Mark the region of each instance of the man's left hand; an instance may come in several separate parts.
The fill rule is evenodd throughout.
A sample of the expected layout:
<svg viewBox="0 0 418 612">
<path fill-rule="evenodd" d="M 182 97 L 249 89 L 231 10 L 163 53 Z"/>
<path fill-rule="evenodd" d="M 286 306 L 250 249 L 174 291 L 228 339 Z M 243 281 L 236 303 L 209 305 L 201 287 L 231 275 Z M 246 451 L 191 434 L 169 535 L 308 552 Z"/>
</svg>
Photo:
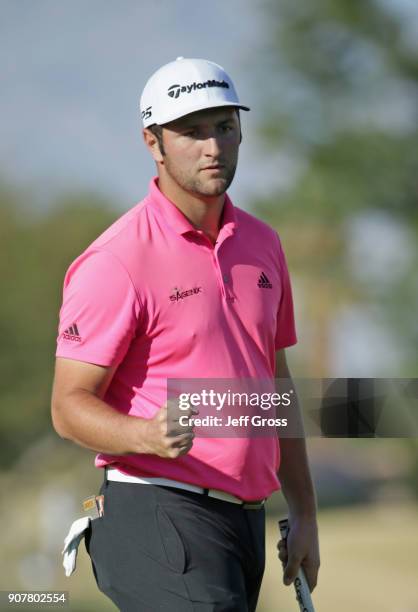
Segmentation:
<svg viewBox="0 0 418 612">
<path fill-rule="evenodd" d="M 311 593 L 316 586 L 320 562 L 318 535 L 318 531 L 316 517 L 295 517 L 289 516 L 289 523 L 290 529 L 286 540 L 281 539 L 278 543 L 277 547 L 279 551 L 279 558 L 283 565 L 284 572 L 283 579 L 284 584 L 289 585 L 295 580 L 299 567 L 303 568 Z"/>
</svg>

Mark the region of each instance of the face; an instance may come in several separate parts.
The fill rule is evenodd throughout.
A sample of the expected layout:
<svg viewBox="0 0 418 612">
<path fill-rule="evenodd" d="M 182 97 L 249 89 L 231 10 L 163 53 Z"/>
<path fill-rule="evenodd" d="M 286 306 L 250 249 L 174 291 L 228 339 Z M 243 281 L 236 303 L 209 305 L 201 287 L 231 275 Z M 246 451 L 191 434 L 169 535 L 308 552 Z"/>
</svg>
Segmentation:
<svg viewBox="0 0 418 612">
<path fill-rule="evenodd" d="M 162 164 L 160 170 L 165 173 L 165 179 L 172 181 L 183 190 L 193 194 L 208 197 L 221 195 L 227 190 L 233 179 L 237 167 L 239 145 L 241 138 L 240 124 L 236 111 L 231 107 L 215 109 L 210 109 L 193 113 L 163 126 L 163 141 L 165 154 L 160 157 Z"/>
</svg>

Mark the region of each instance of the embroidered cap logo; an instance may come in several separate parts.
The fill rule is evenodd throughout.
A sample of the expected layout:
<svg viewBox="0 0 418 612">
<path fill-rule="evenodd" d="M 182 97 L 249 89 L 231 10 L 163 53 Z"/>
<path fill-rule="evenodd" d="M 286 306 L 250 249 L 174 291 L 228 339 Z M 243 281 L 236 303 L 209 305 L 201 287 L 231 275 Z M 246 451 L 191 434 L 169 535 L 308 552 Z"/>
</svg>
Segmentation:
<svg viewBox="0 0 418 612">
<path fill-rule="evenodd" d="M 186 85 L 174 84 L 169 87 L 167 91 L 168 96 L 175 99 L 179 98 L 180 94 L 185 93 L 189 94 L 193 91 L 210 87 L 214 87 L 229 88 L 229 84 L 225 81 L 217 81 L 216 79 L 212 79 L 205 82 L 193 82 L 192 84 Z"/>
</svg>

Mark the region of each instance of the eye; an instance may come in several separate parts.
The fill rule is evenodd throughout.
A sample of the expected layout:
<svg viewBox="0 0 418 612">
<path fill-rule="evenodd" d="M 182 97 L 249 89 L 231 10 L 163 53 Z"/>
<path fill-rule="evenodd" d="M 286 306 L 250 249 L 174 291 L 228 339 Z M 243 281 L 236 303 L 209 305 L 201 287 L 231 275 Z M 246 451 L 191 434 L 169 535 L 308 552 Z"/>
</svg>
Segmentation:
<svg viewBox="0 0 418 612">
<path fill-rule="evenodd" d="M 196 137 L 198 134 L 198 130 L 193 128 L 194 129 L 185 130 L 187 131 L 183 132 L 183 136 L 190 137 Z"/>
<path fill-rule="evenodd" d="M 220 131 L 225 134 L 231 132 L 233 128 L 232 126 L 228 124 L 225 124 L 220 126 Z"/>
</svg>

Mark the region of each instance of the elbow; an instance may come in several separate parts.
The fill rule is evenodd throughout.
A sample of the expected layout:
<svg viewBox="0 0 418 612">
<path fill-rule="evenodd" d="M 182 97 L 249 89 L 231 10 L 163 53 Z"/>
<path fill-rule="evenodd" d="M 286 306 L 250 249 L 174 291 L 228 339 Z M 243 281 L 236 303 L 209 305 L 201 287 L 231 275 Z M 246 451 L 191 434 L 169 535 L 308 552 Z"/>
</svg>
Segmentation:
<svg viewBox="0 0 418 612">
<path fill-rule="evenodd" d="M 65 439 L 65 434 L 64 429 L 60 420 L 56 412 L 52 406 L 51 408 L 51 419 L 53 428 L 58 435 L 60 437 L 64 439 Z"/>
<path fill-rule="evenodd" d="M 64 420 L 62 414 L 62 410 L 60 410 L 60 405 L 56 398 L 53 397 L 51 403 L 51 419 L 53 428 L 60 438 L 65 439 L 70 439 L 66 429 Z"/>
</svg>

